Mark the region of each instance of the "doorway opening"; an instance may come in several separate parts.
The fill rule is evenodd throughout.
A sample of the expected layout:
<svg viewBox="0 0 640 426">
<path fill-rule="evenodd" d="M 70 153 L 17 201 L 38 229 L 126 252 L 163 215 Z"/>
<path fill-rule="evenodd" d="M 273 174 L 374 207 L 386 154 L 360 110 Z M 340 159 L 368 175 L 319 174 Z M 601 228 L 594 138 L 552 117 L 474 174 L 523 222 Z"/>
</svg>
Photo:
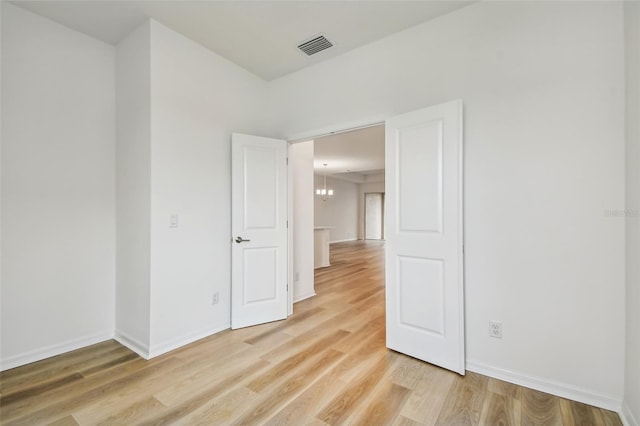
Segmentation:
<svg viewBox="0 0 640 426">
<path fill-rule="evenodd" d="M 365 212 L 364 217 L 364 240 L 384 240 L 384 192 L 375 192 L 373 193 L 364 193 L 364 208 Z"/>
<path fill-rule="evenodd" d="M 315 272 L 332 265 L 330 260 L 339 244 L 365 242 L 365 193 L 384 193 L 385 141 L 384 123 L 377 123 L 341 131 L 325 132 L 320 136 L 290 142 L 289 152 L 291 180 L 290 217 L 294 218 L 290 241 L 291 245 L 290 258 L 290 280 L 293 284 L 289 314 L 293 314 L 293 304 L 316 295 Z"/>
<path fill-rule="evenodd" d="M 385 155 L 385 131 L 384 124 L 315 138 L 313 143 L 314 193 L 314 208 L 315 270 L 331 266 L 333 257 L 344 263 L 351 257 L 338 255 L 348 249 L 353 242 L 383 239 L 383 207 Z"/>
</svg>

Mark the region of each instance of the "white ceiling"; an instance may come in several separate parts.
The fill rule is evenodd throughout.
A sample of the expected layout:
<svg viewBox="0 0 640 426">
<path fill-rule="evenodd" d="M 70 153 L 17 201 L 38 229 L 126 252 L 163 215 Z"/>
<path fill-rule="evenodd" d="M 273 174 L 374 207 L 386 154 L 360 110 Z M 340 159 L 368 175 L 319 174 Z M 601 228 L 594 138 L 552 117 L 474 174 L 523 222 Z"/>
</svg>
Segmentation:
<svg viewBox="0 0 640 426">
<path fill-rule="evenodd" d="M 402 30 L 463 7 L 473 2 L 452 0 L 440 1 L 308 1 L 218 1 L 208 0 L 192 1 L 182 0 L 178 1 L 76 0 L 69 1 L 47 0 L 17 0 L 12 3 L 110 44 L 115 44 L 149 17 L 186 36 L 266 80 L 271 80 L 335 56 Z M 297 49 L 298 44 L 321 33 L 334 43 L 334 47 L 309 57 Z"/>
<path fill-rule="evenodd" d="M 397 0 L 351 1 L 308 0 L 284 1 L 147 0 L 143 1 L 112 0 L 13 0 L 14 4 L 107 43 L 115 45 L 149 17 L 186 36 L 266 80 L 271 80 L 341 54 L 389 35 L 471 4 L 473 1 L 446 0 L 442 1 L 424 0 L 401 1 Z M 314 169 L 322 174 L 324 162 L 328 164 L 327 173 L 335 177 L 357 182 L 380 180 L 384 170 L 384 125 L 364 129 L 316 139 Z M 310 57 L 296 49 L 298 44 L 318 34 L 324 34 L 335 46 Z"/>
<path fill-rule="evenodd" d="M 385 129 L 383 124 L 375 126 L 315 139 L 314 144 L 314 170 L 316 174 L 323 174 L 325 169 L 323 165 L 327 164 L 326 171 L 329 176 L 360 183 L 364 182 L 379 181 L 383 175 L 385 166 Z"/>
</svg>

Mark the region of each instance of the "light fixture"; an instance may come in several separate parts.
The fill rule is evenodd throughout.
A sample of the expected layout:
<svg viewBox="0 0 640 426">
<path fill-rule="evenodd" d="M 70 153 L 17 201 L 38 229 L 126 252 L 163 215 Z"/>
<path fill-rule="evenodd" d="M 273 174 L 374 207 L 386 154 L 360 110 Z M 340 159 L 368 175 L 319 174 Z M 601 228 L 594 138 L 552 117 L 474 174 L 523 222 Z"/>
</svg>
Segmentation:
<svg viewBox="0 0 640 426">
<path fill-rule="evenodd" d="M 333 196 L 334 194 L 333 189 L 327 189 L 327 168 L 327 163 L 323 163 L 324 169 L 324 184 L 322 188 L 315 189 L 315 193 L 317 197 L 318 196 L 322 198 L 322 202 L 328 200 L 326 199 Z"/>
</svg>

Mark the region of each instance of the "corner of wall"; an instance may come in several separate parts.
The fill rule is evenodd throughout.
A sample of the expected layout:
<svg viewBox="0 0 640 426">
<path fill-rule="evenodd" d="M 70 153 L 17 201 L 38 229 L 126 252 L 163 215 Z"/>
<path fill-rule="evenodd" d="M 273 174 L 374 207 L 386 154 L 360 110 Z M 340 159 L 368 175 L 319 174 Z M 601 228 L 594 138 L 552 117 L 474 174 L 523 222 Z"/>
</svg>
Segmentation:
<svg viewBox="0 0 640 426">
<path fill-rule="evenodd" d="M 225 330 L 229 329 L 231 325 L 229 321 L 225 321 L 220 323 L 219 323 L 212 326 L 203 328 L 194 332 L 161 342 L 157 344 L 152 344 L 146 352 L 147 356 L 144 358 L 150 359 L 187 345 Z"/>
<path fill-rule="evenodd" d="M 640 422 L 634 416 L 629 405 L 628 405 L 626 401 L 623 401 L 622 407 L 620 411 L 619 410 L 619 415 L 624 426 L 636 426 L 640 425 Z"/>
<path fill-rule="evenodd" d="M 136 339 L 124 332 L 120 330 L 116 330 L 113 338 L 121 344 L 139 355 L 145 359 L 150 359 L 150 351 L 148 345 Z"/>
<path fill-rule="evenodd" d="M 116 47 L 116 273 L 116 313 L 115 324 L 117 340 L 144 357 L 148 356 L 150 335 L 148 319 L 150 308 L 150 188 L 151 184 L 150 165 L 151 134 L 150 121 L 151 114 L 150 109 L 150 22 L 147 20 L 125 37 Z"/>
</svg>

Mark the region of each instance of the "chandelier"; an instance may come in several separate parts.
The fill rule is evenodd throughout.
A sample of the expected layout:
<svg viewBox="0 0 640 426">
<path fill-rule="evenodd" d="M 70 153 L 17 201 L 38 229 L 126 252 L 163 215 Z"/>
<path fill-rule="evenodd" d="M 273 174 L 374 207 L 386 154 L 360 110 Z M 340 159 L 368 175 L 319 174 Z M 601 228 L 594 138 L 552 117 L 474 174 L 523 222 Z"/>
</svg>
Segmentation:
<svg viewBox="0 0 640 426">
<path fill-rule="evenodd" d="M 317 188 L 315 191 L 315 195 L 321 197 L 322 201 L 326 201 L 328 197 L 333 197 L 334 193 L 333 189 L 328 189 L 327 186 L 327 170 L 326 172 L 327 163 L 323 163 L 324 169 L 324 183 L 322 188 Z"/>
</svg>

